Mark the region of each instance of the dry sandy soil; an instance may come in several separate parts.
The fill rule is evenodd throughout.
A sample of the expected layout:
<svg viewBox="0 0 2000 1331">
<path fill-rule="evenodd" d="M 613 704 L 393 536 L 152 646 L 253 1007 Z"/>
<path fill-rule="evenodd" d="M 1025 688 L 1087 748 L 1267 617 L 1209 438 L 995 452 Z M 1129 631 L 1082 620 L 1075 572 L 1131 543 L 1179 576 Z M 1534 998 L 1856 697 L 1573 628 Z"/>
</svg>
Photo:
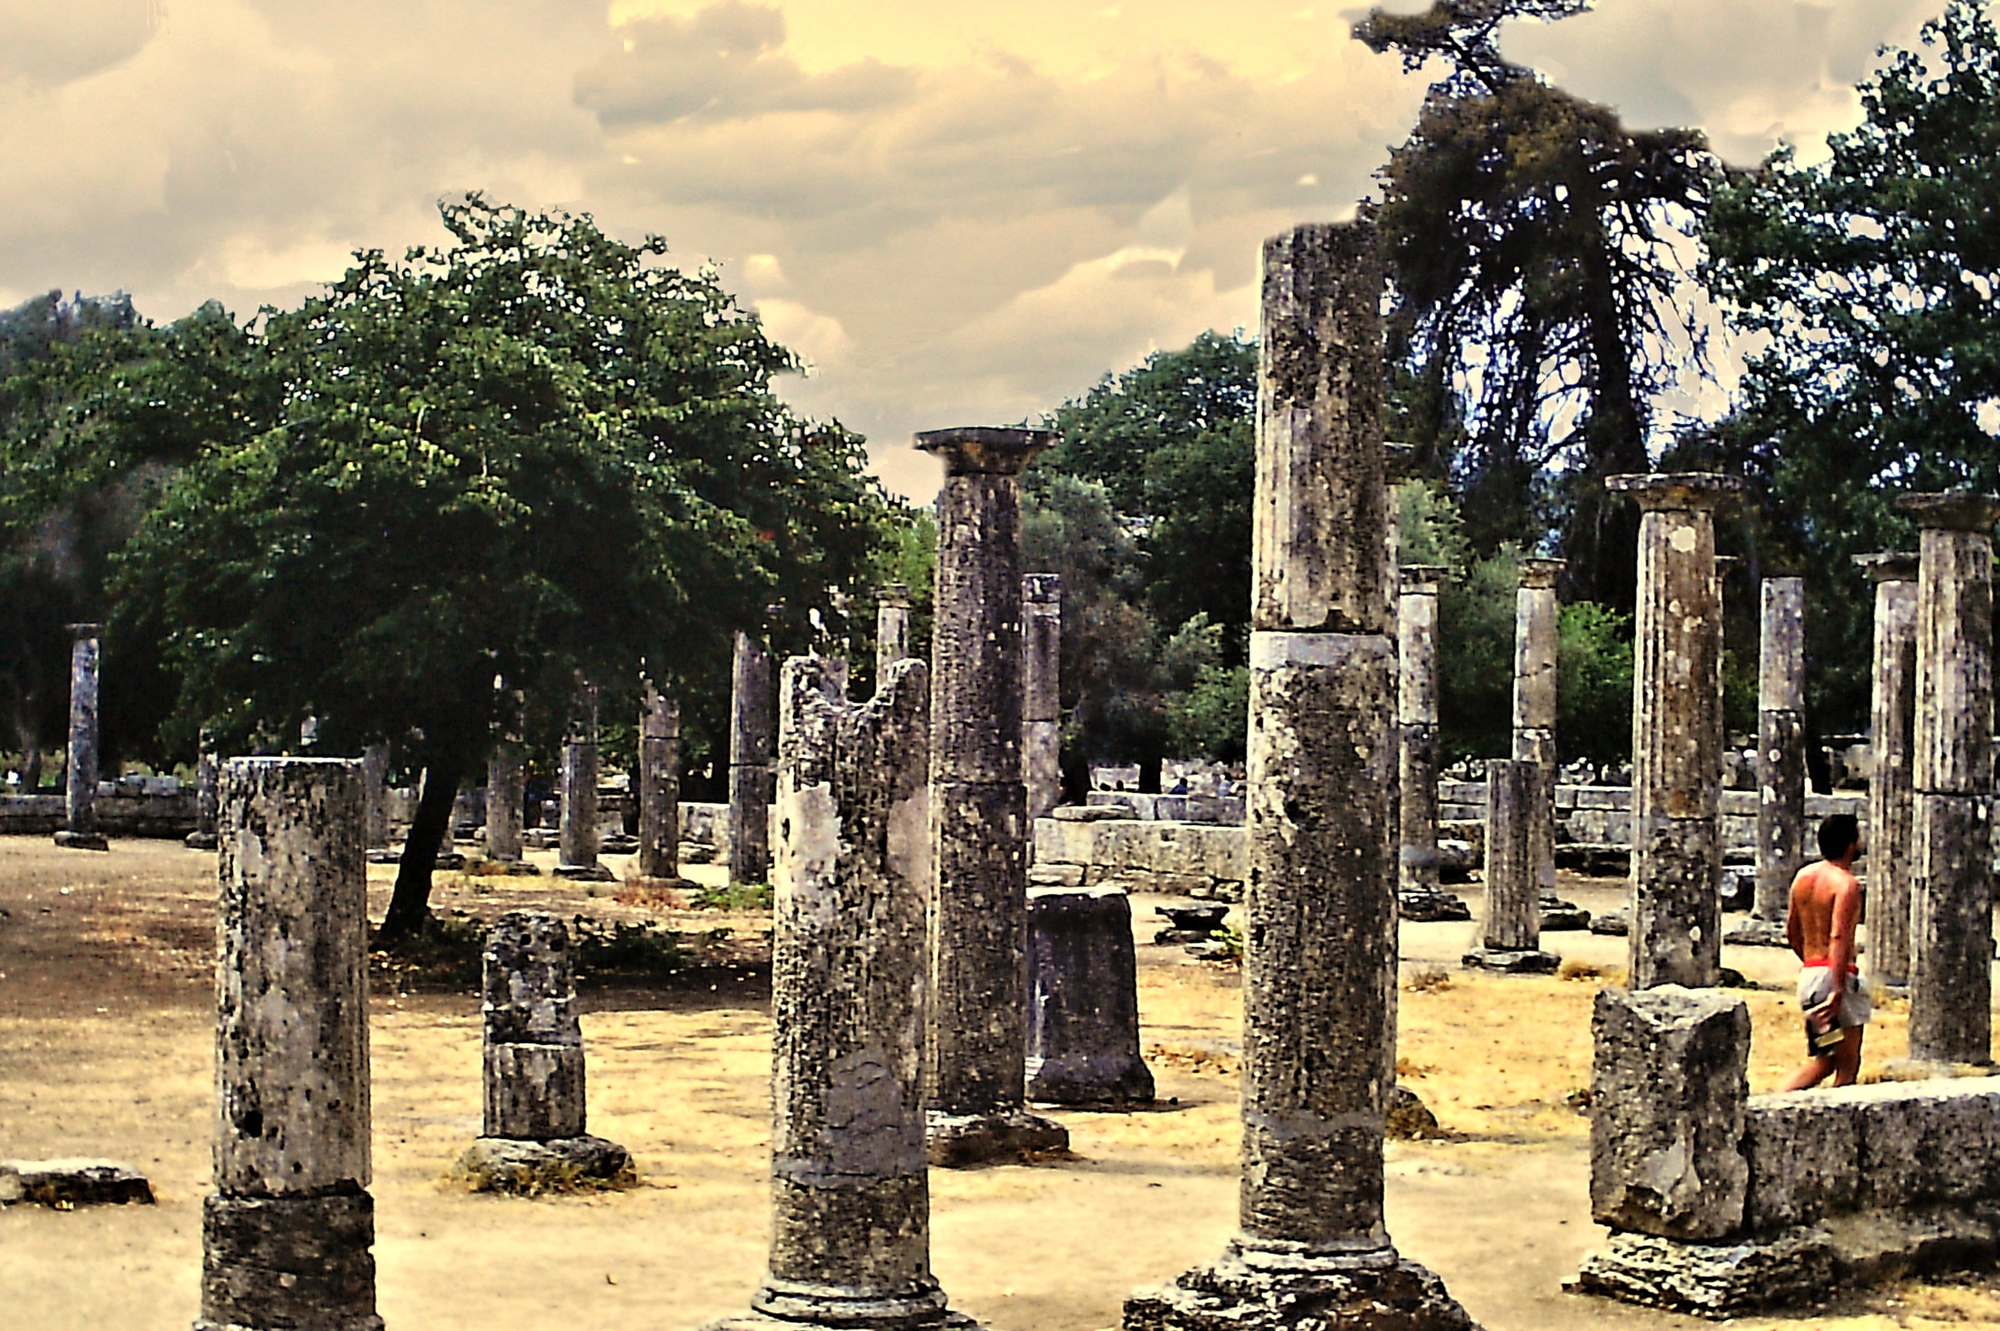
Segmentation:
<svg viewBox="0 0 2000 1331">
<path fill-rule="evenodd" d="M 546 879 L 476 880 L 443 875 L 436 905 L 485 917 L 521 904 L 659 923 L 714 939 L 686 980 L 664 990 L 612 989 L 586 992 L 591 1129 L 634 1150 L 645 1182 L 628 1193 L 526 1200 L 466 1194 L 440 1178 L 480 1125 L 479 1017 L 472 993 L 395 994 L 378 985 L 372 1012 L 379 1307 L 392 1328 L 421 1331 L 588 1325 L 596 1331 L 674 1331 L 742 1310 L 762 1270 L 766 1236 L 768 1013 L 765 972 L 736 963 L 756 953 L 769 917 L 625 906 Z M 0 839 L 0 1157 L 106 1156 L 137 1165 L 155 1181 L 159 1206 L 56 1212 L 33 1206 L 0 1207 L 0 1288 L 19 1326 L 181 1331 L 195 1315 L 211 1097 L 212 857 L 158 842 L 119 841 L 108 856 L 56 851 L 41 839 Z M 1562 1293 L 1561 1283 L 1605 1233 L 1588 1219 L 1586 1122 L 1564 1100 L 1589 1080 L 1589 1005 L 1600 980 L 1469 976 L 1454 965 L 1469 926 L 1409 924 L 1403 930 L 1402 1073 L 1457 1139 L 1389 1145 L 1388 1222 L 1401 1250 L 1435 1269 L 1489 1331 L 1695 1328 L 1705 1323 Z M 956 1305 L 1001 1331 L 1084 1331 L 1116 1325 L 1122 1295 L 1219 1254 L 1235 1205 L 1240 985 L 1235 970 L 1148 945 L 1140 948 L 1144 1038 L 1163 1101 L 1150 1113 L 1066 1113 L 1075 1159 L 933 1174 L 934 1266 Z M 1738 1319 L 1735 1326 L 1868 1328 L 2000 1325 L 2000 1277 L 1990 1275 L 1855 1294 L 1795 1316 Z M 1792 1066 L 1798 1042 L 1785 997 L 1789 958 L 1768 950 L 1731 949 L 1727 961 L 1765 987 L 1746 994 L 1756 1021 L 1752 1087 L 1771 1090 Z M 1624 940 L 1558 933 L 1544 945 L 1605 969 L 1621 965 Z M 1904 1017 L 1892 1003 L 1871 1032 L 1868 1065 L 1902 1052 Z M 1596 909 L 1616 903 L 1622 883 L 1565 881 L 1564 890 Z M 379 915 L 390 871 L 370 870 Z"/>
</svg>

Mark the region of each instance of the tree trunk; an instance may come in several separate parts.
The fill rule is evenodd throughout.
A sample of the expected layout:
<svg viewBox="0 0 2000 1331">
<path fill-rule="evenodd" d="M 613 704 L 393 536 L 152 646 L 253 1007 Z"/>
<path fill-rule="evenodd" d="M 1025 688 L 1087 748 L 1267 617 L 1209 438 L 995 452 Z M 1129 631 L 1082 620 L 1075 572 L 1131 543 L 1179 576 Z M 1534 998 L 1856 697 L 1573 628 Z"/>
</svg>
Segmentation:
<svg viewBox="0 0 2000 1331">
<path fill-rule="evenodd" d="M 425 772 L 422 797 L 405 841 L 392 897 L 378 935 L 385 944 L 420 935 L 431 920 L 428 902 L 436 859 L 450 828 L 450 821 L 460 778 L 459 764 L 434 762 Z"/>
</svg>

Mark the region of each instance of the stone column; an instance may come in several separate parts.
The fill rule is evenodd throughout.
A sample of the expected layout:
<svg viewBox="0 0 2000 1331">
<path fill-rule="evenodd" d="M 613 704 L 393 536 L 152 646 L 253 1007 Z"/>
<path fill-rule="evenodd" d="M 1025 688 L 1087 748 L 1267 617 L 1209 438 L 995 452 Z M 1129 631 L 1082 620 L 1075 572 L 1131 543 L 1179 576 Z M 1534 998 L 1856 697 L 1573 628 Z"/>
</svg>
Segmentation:
<svg viewBox="0 0 2000 1331">
<path fill-rule="evenodd" d="M 1022 579 L 1024 685 L 1023 778 L 1027 793 L 1027 813 L 1030 823 L 1054 809 L 1061 801 L 1060 730 L 1061 581 L 1059 574 L 1031 574 Z"/>
<path fill-rule="evenodd" d="M 1708 472 L 1612 476 L 1606 489 L 1631 495 L 1641 506 L 1635 645 L 1631 819 L 1633 848 L 1629 984 L 1637 990 L 1671 983 L 1697 988 L 1715 985 L 1720 969 L 1720 898 L 1721 606 L 1714 551 L 1713 510 L 1725 495 L 1741 488 L 1737 479 Z"/>
<path fill-rule="evenodd" d="M 1547 822 L 1547 791 L 1540 763 L 1532 759 L 1492 760 L 1485 765 L 1487 786 L 1484 907 L 1478 944 L 1462 958 L 1467 966 L 1516 973 L 1552 973 L 1561 959 L 1539 948 L 1540 914 L 1535 827 Z"/>
<path fill-rule="evenodd" d="M 1437 839 L 1439 742 L 1436 643 L 1439 580 L 1447 570 L 1440 566 L 1406 565 L 1399 570 L 1398 647 L 1399 827 L 1398 899 L 1402 918 L 1425 921 L 1470 919 L 1470 912 L 1458 897 L 1441 889 Z"/>
<path fill-rule="evenodd" d="M 679 751 L 680 709 L 678 700 L 659 693 L 648 681 L 640 729 L 640 795 L 638 869 L 642 877 L 661 880 L 679 879 Z"/>
<path fill-rule="evenodd" d="M 935 880 L 932 899 L 931 1032 L 926 1069 L 932 1163 L 955 1164 L 1068 1145 L 1064 1128 L 1024 1111 L 1026 1036 L 1026 861 L 1030 833 L 1022 771 L 1022 592 L 1019 476 L 1033 458 L 1055 440 L 1049 431 L 965 427 L 918 434 L 915 447 L 942 459 L 946 476 L 939 496 L 932 662 L 930 786 Z"/>
<path fill-rule="evenodd" d="M 523 811 L 525 796 L 525 775 L 519 739 L 509 736 L 499 740 L 491 750 L 488 761 L 486 811 L 486 855 L 489 863 L 503 866 L 508 874 L 536 875 L 540 870 L 523 859 Z"/>
<path fill-rule="evenodd" d="M 55 833 L 55 845 L 77 849 L 108 850 L 108 842 L 98 829 L 95 803 L 99 778 L 99 647 L 103 626 L 95 623 L 68 624 L 72 639 L 69 733 L 66 761 L 66 829 Z"/>
<path fill-rule="evenodd" d="M 1154 1080 L 1141 1055 L 1135 948 L 1129 898 L 1121 888 L 1041 888 L 1028 892 L 1029 982 L 1027 1088 L 1030 1100 L 1069 1105 L 1150 1103 L 1154 1098 Z"/>
<path fill-rule="evenodd" d="M 391 823 L 388 806 L 388 770 L 391 754 L 390 746 L 384 742 L 365 746 L 363 754 L 364 774 L 364 846 L 371 850 L 389 847 L 391 838 Z"/>
<path fill-rule="evenodd" d="M 768 1274 L 751 1301 L 753 1315 L 716 1324 L 727 1328 L 971 1326 L 970 1320 L 952 1313 L 929 1265 L 929 1206 L 922 1081 L 925 1032 L 924 976 L 930 865 L 928 758 L 929 679 L 921 660 L 890 661 L 871 702 L 849 704 L 824 660 L 794 657 L 781 670 L 778 799 L 780 838 L 774 875 L 772 1235 Z"/>
<path fill-rule="evenodd" d="M 217 847 L 219 762 L 217 738 L 213 730 L 205 726 L 200 731 L 196 773 L 196 827 L 183 841 L 187 847 L 200 850 L 213 850 Z"/>
<path fill-rule="evenodd" d="M 878 688 L 887 675 L 889 666 L 897 661 L 910 658 L 910 623 L 911 613 L 909 588 L 903 583 L 888 583 L 878 590 L 877 639 L 875 678 Z"/>
<path fill-rule="evenodd" d="M 1804 701 L 1804 583 L 1799 577 L 1765 578 L 1762 584 L 1759 701 L 1757 868 L 1754 914 L 1759 921 L 1782 923 L 1787 917 L 1793 878 L 1806 861 Z"/>
<path fill-rule="evenodd" d="M 1318 1327 L 1470 1328 L 1470 1321 L 1431 1272 L 1399 1258 L 1383 1222 L 1383 1121 L 1394 1074 L 1397 915 L 1388 810 L 1394 759 L 1395 650 L 1388 633 L 1383 534 L 1381 262 L 1370 225 L 1306 225 L 1265 242 L 1263 261 L 1250 665 L 1240 1229 L 1221 1260 L 1126 1301 L 1126 1331 L 1295 1327 L 1305 1309 Z"/>
<path fill-rule="evenodd" d="M 1990 1062 L 1992 839 L 1989 807 L 1993 790 L 1992 724 L 1992 529 L 2000 514 L 2000 502 L 1986 496 L 1958 493 L 1906 495 L 1897 504 L 1922 527 L 1918 593 L 1911 864 L 1910 1059 L 1929 1064 Z"/>
<path fill-rule="evenodd" d="M 1860 959 L 1870 982 L 1898 989 L 1908 984 L 1910 960 L 1910 850 L 1912 822 L 1911 747 L 1916 695 L 1917 555 L 1891 553 L 1856 556 L 1855 563 L 1868 571 L 1875 584 L 1871 705 L 1871 766 L 1865 851 L 1867 948 Z"/>
<path fill-rule="evenodd" d="M 598 694 L 596 685 L 581 681 L 573 699 L 571 717 L 562 754 L 560 774 L 560 817 L 557 877 L 587 881 L 611 881 L 615 875 L 599 862 L 599 737 Z"/>
<path fill-rule="evenodd" d="M 1556 734 L 1558 698 L 1559 603 L 1554 585 L 1566 563 L 1557 559 L 1529 558 L 1522 560 L 1516 598 L 1515 652 L 1512 731 L 1512 758 L 1534 763 L 1542 789 L 1539 798 L 1541 813 L 1529 826 L 1529 861 L 1546 927 L 1587 927 L 1588 915 L 1576 920 L 1578 907 L 1559 898 L 1556 889 L 1555 840 L 1555 793 L 1559 772 Z"/>
<path fill-rule="evenodd" d="M 770 763 L 772 729 L 771 660 L 763 645 L 749 634 L 737 633 L 734 642 L 729 759 L 730 834 L 729 875 L 730 884 L 764 884 L 770 879 L 769 810 L 773 790 Z"/>
<path fill-rule="evenodd" d="M 278 1331 L 279 1327 L 376 1331 L 371 1175 L 366 963 L 367 928 L 361 763 L 346 759 L 235 758 L 223 767 L 220 801 L 214 1192 L 204 1200 L 200 1331 Z"/>
</svg>

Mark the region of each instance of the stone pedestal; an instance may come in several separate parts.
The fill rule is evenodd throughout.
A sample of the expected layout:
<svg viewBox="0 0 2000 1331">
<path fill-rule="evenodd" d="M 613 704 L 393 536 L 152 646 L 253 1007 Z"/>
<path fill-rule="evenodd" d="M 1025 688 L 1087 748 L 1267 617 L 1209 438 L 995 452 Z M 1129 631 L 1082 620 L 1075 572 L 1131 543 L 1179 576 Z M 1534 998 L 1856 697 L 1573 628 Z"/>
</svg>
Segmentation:
<svg viewBox="0 0 2000 1331">
<path fill-rule="evenodd" d="M 1741 488 L 1737 479 L 1705 472 L 1614 476 L 1606 481 L 1610 492 L 1630 494 L 1642 507 L 1635 634 L 1634 739 L 1631 822 L 1633 847 L 1629 985 L 1638 990 L 1665 984 L 1705 987 L 1715 984 L 1720 970 L 1720 843 L 1718 821 L 1722 737 L 1720 586 L 1715 564 L 1713 511 L 1724 496 Z"/>
<path fill-rule="evenodd" d="M 496 867 L 509 874 L 528 875 L 538 874 L 538 868 L 523 859 L 523 813 L 525 797 L 525 777 L 521 749 L 517 741 L 504 739 L 494 745 L 488 759 L 485 823 L 486 833 L 485 853 L 489 870 Z"/>
<path fill-rule="evenodd" d="M 238 758 L 226 763 L 221 783 L 218 876 L 217 1044 L 214 1191 L 204 1202 L 200 1331 L 379 1331 L 374 1285 L 366 971 L 367 930 L 361 763 L 320 759 Z"/>
<path fill-rule="evenodd" d="M 1470 1327 L 1471 1321 L 1430 1272 L 1398 1257 L 1382 1219 L 1384 1118 L 1394 1078 L 1397 912 L 1389 808 L 1395 758 L 1395 649 L 1388 635 L 1383 503 L 1381 301 L 1383 276 L 1372 226 L 1306 225 L 1265 243 L 1253 551 L 1242 1106 L 1244 1134 L 1238 1232 L 1221 1259 L 1126 1301 L 1125 1331 L 1348 1327 L 1384 1331 Z"/>
<path fill-rule="evenodd" d="M 66 826 L 53 838 L 59 847 L 106 851 L 108 842 L 98 828 L 95 805 L 99 775 L 99 668 L 101 624 L 81 623 L 67 626 L 72 634 L 70 704 L 65 793 Z"/>
<path fill-rule="evenodd" d="M 1399 591 L 1397 617 L 1398 653 L 1397 732 L 1398 736 L 1397 823 L 1399 828 L 1398 903 L 1403 918 L 1428 921 L 1471 918 L 1463 902 L 1440 887 L 1440 855 L 1437 841 L 1439 746 L 1436 645 L 1439 580 L 1447 570 L 1440 566 L 1404 565 L 1398 572 Z"/>
<path fill-rule="evenodd" d="M 640 787 L 638 871 L 644 878 L 670 881 L 679 879 L 679 752 L 680 710 L 678 700 L 660 694 L 649 683 L 640 724 Z"/>
<path fill-rule="evenodd" d="M 1869 781 L 1868 832 L 1865 845 L 1867 947 L 1860 961 L 1870 983 L 1898 991 L 1908 984 L 1910 958 L 1910 850 L 1913 811 L 1911 749 L 1916 693 L 1917 556 L 1882 552 L 1856 557 L 1855 562 L 1869 573 L 1875 584 L 1871 702 L 1872 768 Z"/>
<path fill-rule="evenodd" d="M 1547 823 L 1546 790 L 1539 764 L 1531 760 L 1491 761 L 1486 765 L 1487 797 L 1484 910 L 1477 945 L 1462 958 L 1466 966 L 1512 973 L 1554 973 L 1561 959 L 1539 948 L 1540 897 L 1535 858 L 1535 825 Z"/>
<path fill-rule="evenodd" d="M 729 801 L 730 807 L 729 880 L 732 885 L 768 883 L 770 874 L 769 811 L 773 789 L 770 765 L 772 729 L 771 660 L 763 645 L 749 634 L 738 633 L 734 639 L 729 754 Z"/>
<path fill-rule="evenodd" d="M 197 762 L 196 801 L 196 828 L 183 839 L 188 848 L 206 851 L 213 851 L 217 846 L 219 779 L 220 764 L 215 733 L 206 726 L 201 731 Z"/>
<path fill-rule="evenodd" d="M 2000 514 L 2000 500 L 1969 494 L 1905 495 L 1898 503 L 1921 527 L 1913 749 L 1913 823 L 1911 853 L 1910 1059 L 1919 1064 L 1985 1064 L 1991 1061 L 1992 833 L 1988 808 L 1993 789 L 1992 718 L 1992 529 Z"/>
<path fill-rule="evenodd" d="M 584 683 L 578 689 L 562 753 L 560 775 L 560 815 L 557 876 L 581 881 L 612 881 L 615 875 L 599 862 L 599 734 L 598 697 L 595 685 Z"/>
<path fill-rule="evenodd" d="M 889 583 L 879 589 L 877 596 L 877 624 L 875 678 L 878 689 L 888 676 L 888 667 L 897 661 L 910 658 L 911 610 L 909 588 L 903 583 Z"/>
<path fill-rule="evenodd" d="M 1066 1129 L 1024 1110 L 1026 1039 L 1026 865 L 1030 833 L 1022 771 L 1023 683 L 1019 474 L 1054 439 L 1048 431 L 966 427 L 918 434 L 915 446 L 942 459 L 946 475 L 937 503 L 938 529 L 932 658 L 930 781 L 933 861 L 931 1027 L 927 1068 L 932 1163 L 955 1164 L 1068 1146 Z"/>
<path fill-rule="evenodd" d="M 1129 899 L 1122 890 L 1106 888 L 1030 890 L 1027 905 L 1029 973 L 1027 1096 L 1032 1101 L 1066 1105 L 1151 1103 L 1154 1097 L 1154 1080 L 1141 1055 L 1134 940 Z"/>
<path fill-rule="evenodd" d="M 372 850 L 386 848 L 390 845 L 391 829 L 388 805 L 388 772 L 391 755 L 390 745 L 384 743 L 369 744 L 363 750 L 364 778 L 364 840 L 366 848 Z"/>
<path fill-rule="evenodd" d="M 1060 736 L 1061 577 L 1056 574 L 1030 574 L 1022 580 L 1024 693 L 1022 755 L 1029 821 L 1044 816 L 1061 803 Z"/>
<path fill-rule="evenodd" d="M 929 1267 L 929 1208 L 922 1070 L 925 1036 L 923 987 L 928 883 L 927 672 L 920 660 L 891 661 L 870 703 L 848 704 L 821 660 L 793 658 L 781 676 L 778 799 L 780 840 L 774 876 L 772 1237 L 767 1277 L 751 1301 L 752 1316 L 713 1324 L 713 1328 L 907 1328 L 972 1325 L 953 1312 Z"/>
<path fill-rule="evenodd" d="M 1804 587 L 1802 578 L 1765 578 L 1762 587 L 1759 699 L 1757 888 L 1753 913 L 1758 920 L 1782 923 L 1788 915 L 1792 880 L 1808 859 L 1805 811 L 1804 670 Z"/>
<path fill-rule="evenodd" d="M 1529 861 L 1542 911 L 1575 914 L 1576 904 L 1561 900 L 1556 891 L 1555 836 L 1555 795 L 1559 765 L 1557 746 L 1559 621 L 1560 609 L 1555 585 L 1566 561 L 1543 558 L 1522 559 L 1517 591 L 1512 729 L 1512 758 L 1535 764 L 1540 785 L 1540 813 L 1529 829 Z"/>
</svg>

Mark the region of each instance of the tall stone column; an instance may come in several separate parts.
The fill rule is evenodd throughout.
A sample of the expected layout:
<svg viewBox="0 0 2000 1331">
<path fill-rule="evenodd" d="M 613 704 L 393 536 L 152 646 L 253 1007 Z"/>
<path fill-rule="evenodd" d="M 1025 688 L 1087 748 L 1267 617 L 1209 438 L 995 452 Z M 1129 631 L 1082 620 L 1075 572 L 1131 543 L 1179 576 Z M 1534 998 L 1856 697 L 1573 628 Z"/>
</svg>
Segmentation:
<svg viewBox="0 0 2000 1331">
<path fill-rule="evenodd" d="M 641 717 L 640 754 L 640 795 L 638 869 L 642 877 L 661 880 L 679 879 L 679 753 L 680 709 L 678 700 L 659 693 L 650 682 L 646 685 L 645 708 Z"/>
<path fill-rule="evenodd" d="M 729 875 L 730 884 L 763 884 L 770 879 L 769 812 L 773 788 L 770 764 L 772 731 L 771 660 L 762 643 L 748 634 L 738 632 L 734 642 L 729 759 L 730 840 Z"/>
<path fill-rule="evenodd" d="M 219 782 L 219 766 L 218 743 L 215 732 L 205 725 L 200 732 L 196 774 L 196 827 L 183 841 L 187 847 L 200 850 L 214 850 L 217 845 Z"/>
<path fill-rule="evenodd" d="M 1397 918 L 1388 807 L 1394 760 L 1395 650 L 1388 635 L 1383 532 L 1381 266 L 1372 226 L 1306 225 L 1265 242 L 1253 547 L 1249 733 L 1240 1229 L 1220 1260 L 1126 1301 L 1126 1331 L 1294 1327 L 1307 1309 L 1316 1327 L 1468 1328 L 1473 1324 L 1432 1273 L 1398 1256 L 1383 1221 L 1383 1123 L 1394 1070 Z"/>
<path fill-rule="evenodd" d="M 951 1313 L 929 1265 L 929 1206 L 922 1081 L 926 910 L 930 872 L 928 757 L 929 679 L 921 660 L 890 661 L 871 702 L 851 705 L 841 695 L 842 684 L 818 658 L 792 658 L 781 671 L 778 789 L 780 839 L 774 876 L 772 1236 L 767 1276 L 751 1302 L 753 1315 L 714 1324 L 715 1329 L 970 1327 L 970 1319 Z"/>
<path fill-rule="evenodd" d="M 1559 773 L 1557 739 L 1559 623 L 1560 609 L 1555 586 L 1566 561 L 1543 558 L 1522 559 L 1516 598 L 1515 652 L 1512 731 L 1512 758 L 1534 763 L 1541 788 L 1537 798 L 1540 811 L 1530 822 L 1528 856 L 1545 927 L 1587 927 L 1588 916 L 1577 919 L 1578 907 L 1560 899 L 1556 891 L 1555 836 L 1555 794 Z"/>
<path fill-rule="evenodd" d="M 1061 576 L 1057 574 L 1029 574 L 1022 580 L 1024 681 L 1023 778 L 1027 794 L 1027 815 L 1030 822 L 1051 812 L 1061 801 L 1060 732 Z"/>
<path fill-rule="evenodd" d="M 384 1325 L 375 1312 L 366 965 L 367 928 L 361 763 L 348 759 L 235 758 L 224 765 L 220 799 L 214 1192 L 204 1202 L 201 1308 L 195 1331 L 278 1331 L 281 1327 L 376 1331 Z"/>
<path fill-rule="evenodd" d="M 391 837 L 391 823 L 388 805 L 388 771 L 391 755 L 390 745 L 384 743 L 366 745 L 363 752 L 364 776 L 364 846 L 370 850 L 388 848 Z"/>
<path fill-rule="evenodd" d="M 539 874 L 538 868 L 523 859 L 523 831 L 525 792 L 525 774 L 520 743 L 516 737 L 506 736 L 494 744 L 488 758 L 486 810 L 486 854 L 489 864 L 502 866 L 507 874 L 524 875 Z"/>
<path fill-rule="evenodd" d="M 931 1114 L 929 1135 L 932 1163 L 949 1165 L 1068 1145 L 1063 1127 L 1024 1112 L 1027 984 L 1026 863 L 1030 833 L 1022 771 L 1022 587 L 1019 476 L 1032 459 L 1055 440 L 1049 431 L 963 427 L 918 434 L 915 447 L 942 459 L 946 476 L 939 496 L 931 686 L 931 816 L 935 879 L 932 902 L 932 1023 L 926 1072 Z"/>
<path fill-rule="evenodd" d="M 1738 479 L 1711 473 L 1616 475 L 1606 480 L 1609 491 L 1630 494 L 1641 507 L 1634 670 L 1630 986 L 1636 990 L 1672 983 L 1695 988 L 1714 986 L 1720 970 L 1720 902 L 1721 602 L 1714 550 L 1714 509 L 1724 496 L 1741 488 Z"/>
<path fill-rule="evenodd" d="M 581 681 L 572 702 L 572 712 L 562 753 L 560 773 L 560 819 L 556 876 L 585 881 L 611 881 L 615 875 L 599 862 L 599 736 L 598 691 L 596 685 Z"/>
<path fill-rule="evenodd" d="M 1806 860 L 1804 700 L 1804 583 L 1799 577 L 1764 578 L 1761 591 L 1759 702 L 1757 876 L 1753 912 L 1757 920 L 1780 925 L 1788 916 L 1792 881 Z"/>
<path fill-rule="evenodd" d="M 80 623 L 67 626 L 72 635 L 69 730 L 66 765 L 66 827 L 53 838 L 59 847 L 107 851 L 108 842 L 99 830 L 95 805 L 99 775 L 99 672 L 101 624 Z"/>
<path fill-rule="evenodd" d="M 1871 704 L 1871 766 L 1865 851 L 1867 948 L 1860 959 L 1870 982 L 1899 990 L 1908 984 L 1910 961 L 1910 850 L 1913 806 L 1911 749 L 1916 693 L 1918 556 L 1881 552 L 1854 558 L 1875 581 Z"/>
<path fill-rule="evenodd" d="M 1404 565 L 1398 573 L 1399 603 L 1396 621 L 1398 641 L 1398 781 L 1400 843 L 1398 859 L 1398 903 L 1402 918 L 1425 921 L 1470 919 L 1470 912 L 1462 901 L 1440 887 L 1440 861 L 1437 841 L 1439 744 L 1436 646 L 1439 580 L 1446 571 L 1442 566 Z"/>
<path fill-rule="evenodd" d="M 903 583 L 889 583 L 880 588 L 877 595 L 877 635 L 875 679 L 878 687 L 888 674 L 888 667 L 896 661 L 910 658 L 911 610 L 909 588 Z"/>
<path fill-rule="evenodd" d="M 1487 787 L 1484 906 L 1477 945 L 1462 957 L 1466 966 L 1512 973 L 1551 973 L 1558 967 L 1560 958 L 1539 948 L 1540 910 L 1535 827 L 1547 819 L 1547 797 L 1540 764 L 1531 759 L 1491 760 L 1486 766 Z"/>
<path fill-rule="evenodd" d="M 1991 1062 L 1992 868 L 1992 530 L 2000 515 L 2000 501 L 1986 496 L 1956 493 L 1905 495 L 1897 504 L 1922 527 L 1918 599 L 1911 864 L 1910 1059 L 1919 1064 Z"/>
</svg>

